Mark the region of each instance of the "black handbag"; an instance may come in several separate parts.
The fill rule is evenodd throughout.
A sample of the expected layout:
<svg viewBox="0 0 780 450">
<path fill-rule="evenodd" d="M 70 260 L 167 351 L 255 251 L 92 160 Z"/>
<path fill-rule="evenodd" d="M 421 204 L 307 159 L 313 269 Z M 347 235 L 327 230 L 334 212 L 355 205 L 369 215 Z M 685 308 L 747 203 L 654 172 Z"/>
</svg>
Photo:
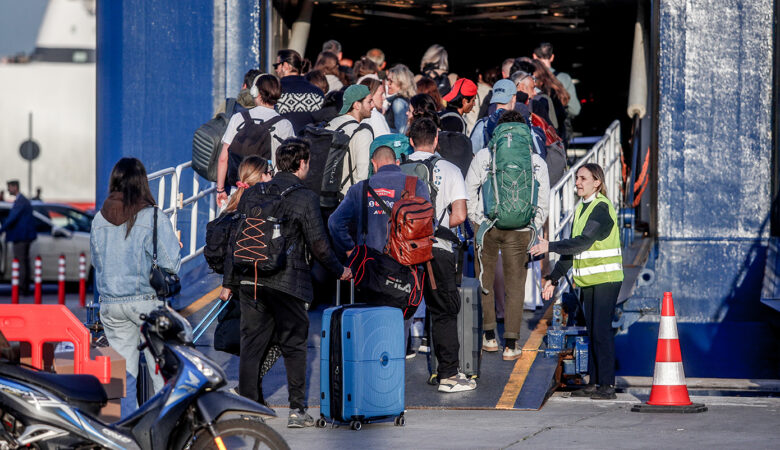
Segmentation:
<svg viewBox="0 0 780 450">
<path fill-rule="evenodd" d="M 149 280 L 151 287 L 155 289 L 158 298 L 162 299 L 171 297 L 179 293 L 181 289 L 180 277 L 176 273 L 171 273 L 159 267 L 157 263 L 157 224 L 158 208 L 153 206 L 154 210 L 153 217 L 154 217 L 153 226 L 153 258 L 152 265 L 149 276 Z"/>
</svg>

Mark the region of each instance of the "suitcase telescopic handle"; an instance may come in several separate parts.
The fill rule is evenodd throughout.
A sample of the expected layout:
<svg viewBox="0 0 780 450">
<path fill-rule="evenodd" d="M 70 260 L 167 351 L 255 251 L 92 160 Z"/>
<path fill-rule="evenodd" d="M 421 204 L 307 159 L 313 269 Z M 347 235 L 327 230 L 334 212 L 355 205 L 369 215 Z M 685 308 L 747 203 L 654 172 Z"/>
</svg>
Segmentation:
<svg viewBox="0 0 780 450">
<path fill-rule="evenodd" d="M 337 279 L 336 296 L 336 306 L 340 306 L 341 302 L 341 280 Z M 354 304 L 355 297 L 355 293 L 354 289 L 355 289 L 354 279 L 350 279 L 350 304 Z"/>
</svg>

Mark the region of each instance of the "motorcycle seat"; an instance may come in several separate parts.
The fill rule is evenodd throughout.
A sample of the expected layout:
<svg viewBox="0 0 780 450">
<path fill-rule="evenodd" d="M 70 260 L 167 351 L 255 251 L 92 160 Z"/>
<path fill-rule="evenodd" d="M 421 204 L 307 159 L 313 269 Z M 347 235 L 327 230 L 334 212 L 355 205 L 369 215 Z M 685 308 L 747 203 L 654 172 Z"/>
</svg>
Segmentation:
<svg viewBox="0 0 780 450">
<path fill-rule="evenodd" d="M 100 408 L 107 403 L 107 393 L 99 381 L 94 375 L 79 374 L 75 375 L 67 374 L 56 374 L 28 369 L 18 365 L 2 362 L 0 366 L 0 375 L 26 382 L 53 392 L 65 401 L 93 414 L 99 413 Z"/>
</svg>

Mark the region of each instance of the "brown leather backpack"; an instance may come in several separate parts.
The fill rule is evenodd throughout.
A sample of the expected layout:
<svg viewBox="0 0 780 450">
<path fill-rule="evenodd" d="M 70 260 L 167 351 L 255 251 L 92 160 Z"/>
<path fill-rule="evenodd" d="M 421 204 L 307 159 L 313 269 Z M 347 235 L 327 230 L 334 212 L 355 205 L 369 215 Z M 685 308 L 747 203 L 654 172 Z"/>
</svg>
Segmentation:
<svg viewBox="0 0 780 450">
<path fill-rule="evenodd" d="M 433 258 L 432 250 L 434 240 L 433 236 L 434 232 L 435 210 L 432 204 L 423 198 L 416 196 L 416 185 L 418 178 L 413 176 L 406 176 L 405 189 L 401 199 L 394 204 L 390 216 L 390 227 L 386 252 L 401 264 L 406 265 L 422 264 L 429 261 Z"/>
</svg>

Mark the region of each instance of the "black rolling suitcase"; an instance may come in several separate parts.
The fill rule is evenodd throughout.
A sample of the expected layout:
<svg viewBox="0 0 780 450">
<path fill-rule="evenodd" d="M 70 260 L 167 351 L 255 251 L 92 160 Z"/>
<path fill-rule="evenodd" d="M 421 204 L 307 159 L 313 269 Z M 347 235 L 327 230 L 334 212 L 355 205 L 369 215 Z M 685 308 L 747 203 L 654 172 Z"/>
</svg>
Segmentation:
<svg viewBox="0 0 780 450">
<path fill-rule="evenodd" d="M 480 373 L 481 353 L 482 322 L 480 290 L 479 280 L 464 276 L 458 289 L 461 302 L 458 318 L 458 338 L 460 346 L 459 353 L 459 368 L 468 378 L 478 378 Z M 438 384 L 438 378 L 437 371 L 438 365 L 433 348 L 434 343 L 431 335 L 430 340 L 431 350 L 428 357 L 429 371 L 429 384 Z"/>
</svg>

